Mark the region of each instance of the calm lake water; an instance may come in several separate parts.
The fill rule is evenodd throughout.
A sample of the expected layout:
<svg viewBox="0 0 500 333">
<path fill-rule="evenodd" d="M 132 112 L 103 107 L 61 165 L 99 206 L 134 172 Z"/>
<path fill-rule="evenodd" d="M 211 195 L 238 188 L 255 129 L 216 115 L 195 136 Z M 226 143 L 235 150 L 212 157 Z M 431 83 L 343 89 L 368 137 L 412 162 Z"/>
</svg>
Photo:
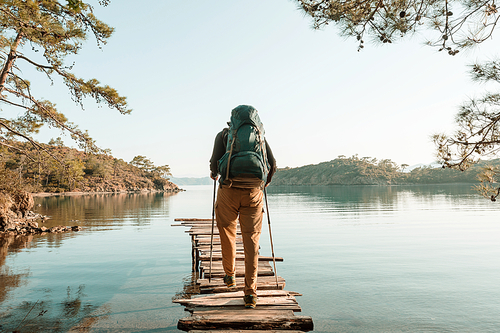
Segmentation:
<svg viewBox="0 0 500 333">
<path fill-rule="evenodd" d="M 278 274 L 287 279 L 286 289 L 303 293 L 298 299 L 305 315 L 312 316 L 316 332 L 500 332 L 500 206 L 479 196 L 467 185 L 387 187 L 362 186 L 350 187 L 269 187 L 268 193 L 275 254 L 286 260 L 277 264 Z M 185 186 L 186 192 L 175 194 L 127 194 L 37 198 L 37 211 L 53 217 L 46 225 L 81 225 L 84 231 L 62 234 L 0 239 L 0 331 L 43 332 L 66 332 L 70 330 L 85 332 L 175 332 L 178 319 L 187 315 L 183 307 L 172 303 L 172 299 L 182 294 L 191 277 L 191 243 L 184 227 L 171 227 L 177 217 L 211 218 L 212 186 Z M 262 254 L 271 255 L 266 222 L 261 240 Z"/>
</svg>

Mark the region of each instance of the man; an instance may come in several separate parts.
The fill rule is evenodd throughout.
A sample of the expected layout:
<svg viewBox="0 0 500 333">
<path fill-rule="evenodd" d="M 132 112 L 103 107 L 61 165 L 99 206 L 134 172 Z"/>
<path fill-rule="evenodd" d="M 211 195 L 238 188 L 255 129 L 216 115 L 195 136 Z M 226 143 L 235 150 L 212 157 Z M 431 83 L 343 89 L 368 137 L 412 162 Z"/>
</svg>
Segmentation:
<svg viewBox="0 0 500 333">
<path fill-rule="evenodd" d="M 257 299 L 257 279 L 259 240 L 262 228 L 263 208 L 263 188 L 269 184 L 276 169 L 276 162 L 269 146 L 264 138 L 264 130 L 256 109 L 247 105 L 241 105 L 232 110 L 230 126 L 217 134 L 210 163 L 211 178 L 215 180 L 220 173 L 219 187 L 215 207 L 216 219 L 221 241 L 223 267 L 225 272 L 224 282 L 229 287 L 235 286 L 236 227 L 239 218 L 244 248 L 245 260 L 245 281 L 244 294 L 245 308 L 255 308 Z"/>
</svg>

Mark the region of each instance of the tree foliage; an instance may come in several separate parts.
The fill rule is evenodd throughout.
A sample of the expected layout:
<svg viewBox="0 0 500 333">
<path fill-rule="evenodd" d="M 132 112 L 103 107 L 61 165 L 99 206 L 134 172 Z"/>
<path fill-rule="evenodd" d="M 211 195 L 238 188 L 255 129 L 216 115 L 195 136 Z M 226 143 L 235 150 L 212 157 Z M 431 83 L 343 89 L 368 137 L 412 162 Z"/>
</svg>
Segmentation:
<svg viewBox="0 0 500 333">
<path fill-rule="evenodd" d="M 64 146 L 58 139 L 51 140 L 52 144 L 36 143 L 51 155 L 42 154 L 39 160 L 35 161 L 28 158 L 20 151 L 25 151 L 32 155 L 36 153 L 36 149 L 31 143 L 10 140 L 7 144 L 17 149 L 10 149 L 0 146 L 0 191 L 11 193 L 20 190 L 26 190 L 30 192 L 65 192 L 69 191 L 102 192 L 136 191 L 147 190 L 176 191 L 177 187 L 167 180 L 170 170 L 168 165 L 156 166 L 144 156 L 143 158 L 151 163 L 152 168 L 147 170 L 113 157 L 107 154 L 87 154 L 82 151 Z"/>
<path fill-rule="evenodd" d="M 24 111 L 18 118 L 10 119 L 0 116 L 0 145 L 12 149 L 19 149 L 8 144 L 8 140 L 14 138 L 27 140 L 40 151 L 44 151 L 44 147 L 31 138 L 44 125 L 67 132 L 76 141 L 81 149 L 92 152 L 100 152 L 93 139 L 76 125 L 70 122 L 64 114 L 58 110 L 53 102 L 40 98 L 31 88 L 30 78 L 25 76 L 25 68 L 31 67 L 46 75 L 49 84 L 59 77 L 66 86 L 74 101 L 83 108 L 83 103 L 86 98 L 91 98 L 100 104 L 105 104 L 123 114 L 129 113 L 125 97 L 120 96 L 115 89 L 101 83 L 96 79 L 81 79 L 71 72 L 72 67 L 65 64 L 66 56 L 78 54 L 89 35 L 93 35 L 100 48 L 112 34 L 113 29 L 95 17 L 91 5 L 78 0 L 59 1 L 55 0 L 0 0 L 0 112 L 5 113 L 5 107 L 13 107 Z M 100 0 L 99 5 L 107 5 L 110 0 Z"/>
<path fill-rule="evenodd" d="M 408 172 L 389 159 L 378 160 L 374 158 L 366 157 L 360 158 L 356 155 L 349 157 L 341 156 L 331 161 L 295 168 L 282 168 L 274 175 L 272 185 L 391 185 L 414 184 L 478 183 L 478 176 L 486 165 L 484 164 L 476 165 L 465 172 L 461 172 L 457 170 L 428 167 L 423 167 L 415 168 Z M 496 160 L 492 167 L 500 167 L 500 160 Z"/>
<path fill-rule="evenodd" d="M 359 42 L 359 49 L 364 48 L 364 41 L 366 37 L 382 43 L 389 43 L 412 34 L 421 33 L 429 45 L 436 46 L 452 55 L 456 54 L 459 50 L 482 42 L 491 37 L 499 18 L 497 6 L 494 0 L 479 1 L 473 0 L 343 0 L 297 0 L 301 9 L 313 19 L 315 28 L 320 28 L 331 23 L 335 24 L 339 28 L 342 35 L 356 38 Z"/>
<path fill-rule="evenodd" d="M 460 170 L 465 170 L 482 159 L 496 157 L 500 150 L 500 93 L 496 92 L 492 93 L 488 92 L 481 97 L 470 99 L 462 105 L 455 119 L 457 128 L 456 132 L 451 135 L 437 134 L 432 137 L 436 146 L 439 160 L 443 162 L 443 167 L 454 168 Z M 478 82 L 492 82 L 500 84 L 500 61 L 496 60 L 481 64 L 476 64 L 471 67 L 472 79 Z M 499 182 L 500 170 L 496 167 L 487 166 L 481 176 L 482 185 L 478 188 L 482 194 L 494 200 L 500 194 L 500 188 L 494 184 Z"/>
<path fill-rule="evenodd" d="M 338 27 L 343 36 L 357 38 L 359 45 L 358 51 L 364 48 L 365 38 L 371 38 L 374 42 L 389 43 L 416 34 L 422 35 L 430 46 L 438 47 L 440 51 L 444 51 L 453 56 L 461 50 L 479 44 L 492 37 L 500 17 L 495 0 L 478 1 L 474 0 L 372 0 L 296 0 L 301 9 L 313 19 L 315 28 L 320 28 L 331 23 Z M 443 168 L 466 170 L 483 158 L 497 157 L 500 147 L 500 135 L 498 122 L 500 118 L 500 93 L 486 93 L 483 97 L 471 99 L 462 105 L 456 117 L 457 130 L 453 135 L 437 134 L 433 136 L 439 160 L 443 163 Z M 481 64 L 473 64 L 471 71 L 473 80 L 480 82 L 493 82 L 500 83 L 500 61 L 488 61 Z M 500 194 L 500 188 L 496 184 L 500 175 L 500 171 L 495 167 L 485 167 L 480 176 L 482 183 L 477 189 L 483 194 L 493 200 Z"/>
<path fill-rule="evenodd" d="M 141 155 L 138 155 L 134 157 L 130 163 L 131 164 L 141 169 L 146 172 L 150 172 L 155 168 L 154 163 L 145 156 Z"/>
<path fill-rule="evenodd" d="M 138 168 L 143 171 L 145 177 L 149 178 L 157 187 L 161 188 L 167 184 L 170 176 L 171 176 L 170 169 L 168 165 L 159 166 L 155 166 L 154 163 L 145 156 L 139 155 L 134 157 L 130 164 Z"/>
</svg>

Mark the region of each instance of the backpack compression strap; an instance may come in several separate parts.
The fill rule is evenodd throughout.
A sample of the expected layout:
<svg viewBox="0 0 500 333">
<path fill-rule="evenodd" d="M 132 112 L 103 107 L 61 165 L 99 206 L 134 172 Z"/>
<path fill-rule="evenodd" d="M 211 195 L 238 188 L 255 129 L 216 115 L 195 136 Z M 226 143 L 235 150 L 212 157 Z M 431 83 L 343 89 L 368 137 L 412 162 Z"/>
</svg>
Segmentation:
<svg viewBox="0 0 500 333">
<path fill-rule="evenodd" d="M 231 143 L 231 146 L 228 159 L 227 166 L 226 175 L 225 180 L 229 180 L 230 181 L 229 187 L 231 187 L 232 183 L 230 179 L 229 179 L 229 175 L 230 165 L 231 157 L 235 140 L 236 138 L 236 131 L 233 131 L 233 139 Z"/>
</svg>

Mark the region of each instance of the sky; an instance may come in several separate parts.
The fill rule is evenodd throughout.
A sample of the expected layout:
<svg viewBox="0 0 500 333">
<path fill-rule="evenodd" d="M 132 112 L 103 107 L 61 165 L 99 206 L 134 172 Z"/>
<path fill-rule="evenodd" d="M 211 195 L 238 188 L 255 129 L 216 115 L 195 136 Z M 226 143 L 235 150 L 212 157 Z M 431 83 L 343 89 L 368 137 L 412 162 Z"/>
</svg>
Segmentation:
<svg viewBox="0 0 500 333">
<path fill-rule="evenodd" d="M 266 132 L 266 138 L 272 149 L 279 167 L 296 167 L 333 160 L 340 155 L 390 159 L 398 164 L 432 163 L 435 159 L 435 149 L 430 139 L 431 134 L 440 132 L 451 133 L 454 127 L 453 121 L 459 106 L 471 97 L 480 95 L 490 87 L 471 82 L 467 65 L 495 57 L 497 41 L 491 40 L 472 50 L 452 56 L 425 45 L 422 36 L 417 35 L 402 42 L 381 45 L 368 42 L 362 51 L 358 53 L 356 40 L 341 38 L 333 25 L 321 30 L 313 30 L 311 19 L 298 10 L 295 2 L 290 0 L 147 1 L 115 0 L 107 7 L 95 6 L 95 16 L 117 29 L 106 45 L 100 49 L 91 37 L 79 55 L 68 59 L 68 64 L 74 62 L 73 73 L 87 79 L 94 78 L 117 89 L 127 100 L 133 112 L 128 116 L 86 100 L 84 111 L 73 102 L 66 88 L 56 79 L 53 85 L 42 76 L 32 79 L 34 95 L 52 100 L 70 120 L 89 132 L 100 147 L 111 149 L 113 156 L 129 161 L 138 155 L 145 155 L 157 165 L 169 165 L 174 177 L 203 177 L 209 175 L 209 162 L 215 136 L 229 121 L 231 109 L 242 104 L 252 105 L 258 110 Z M 62 135 L 55 130 L 43 130 L 38 138 L 44 142 Z"/>
</svg>

